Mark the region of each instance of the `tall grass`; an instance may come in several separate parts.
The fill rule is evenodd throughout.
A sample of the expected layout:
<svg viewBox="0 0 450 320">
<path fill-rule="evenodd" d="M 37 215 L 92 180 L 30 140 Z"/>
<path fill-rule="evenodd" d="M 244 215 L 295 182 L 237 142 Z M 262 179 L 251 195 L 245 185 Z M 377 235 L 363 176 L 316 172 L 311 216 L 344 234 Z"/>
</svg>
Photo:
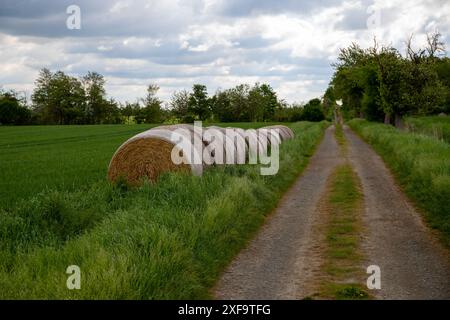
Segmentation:
<svg viewBox="0 0 450 320">
<path fill-rule="evenodd" d="M 350 127 L 356 131 L 368 142 L 373 145 L 376 150 L 384 159 L 397 177 L 406 192 L 422 210 L 431 226 L 441 231 L 446 244 L 450 246 L 450 145 L 446 143 L 427 136 L 401 132 L 390 126 L 355 119 L 349 122 Z"/>
<path fill-rule="evenodd" d="M 103 179 L 75 190 L 48 190 L 0 211 L 0 298 L 108 299 L 171 299 L 208 298 L 212 287 L 223 269 L 232 258 L 246 243 L 262 223 L 266 214 L 273 209 L 281 195 L 291 184 L 307 163 L 327 124 L 296 123 L 291 126 L 296 133 L 296 138 L 281 145 L 280 170 L 276 176 L 260 176 L 258 166 L 227 166 L 210 168 L 200 177 L 177 173 L 164 174 L 156 184 L 147 184 L 137 189 L 129 189 L 125 186 L 111 186 Z M 78 265 L 81 270 L 81 290 L 68 290 L 66 286 L 67 275 L 65 271 L 69 265 Z"/>
<path fill-rule="evenodd" d="M 429 117 L 410 117 L 405 119 L 405 124 L 408 131 L 413 133 L 427 135 L 446 142 L 450 144 L 450 117 L 446 116 L 443 117 L 439 116 L 431 116 Z"/>
<path fill-rule="evenodd" d="M 327 214 L 325 227 L 326 239 L 326 248 L 324 256 L 322 268 L 326 275 L 321 279 L 320 284 L 321 289 L 319 295 L 324 298 L 345 299 L 365 299 L 370 298 L 368 294 L 360 284 L 365 277 L 360 265 L 363 258 L 360 248 L 360 243 L 362 231 L 361 220 L 360 216 L 363 196 L 360 187 L 359 179 L 349 163 L 345 163 L 336 167 L 328 181 L 326 196 L 323 200 Z"/>
</svg>

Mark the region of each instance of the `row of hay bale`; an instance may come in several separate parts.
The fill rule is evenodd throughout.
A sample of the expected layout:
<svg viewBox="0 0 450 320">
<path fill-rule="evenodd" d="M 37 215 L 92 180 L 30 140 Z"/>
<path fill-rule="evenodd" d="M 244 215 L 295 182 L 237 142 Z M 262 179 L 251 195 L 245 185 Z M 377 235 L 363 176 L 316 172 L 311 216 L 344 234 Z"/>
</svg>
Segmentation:
<svg viewBox="0 0 450 320">
<path fill-rule="evenodd" d="M 225 128 L 214 126 L 207 127 L 199 130 L 189 124 L 179 124 L 175 125 L 162 125 L 143 132 L 132 137 L 122 144 L 116 151 L 111 160 L 108 171 L 108 177 L 112 182 L 122 179 L 132 185 L 139 185 L 144 177 L 151 181 L 155 181 L 161 173 L 169 171 L 188 171 L 195 175 L 201 175 L 205 166 L 221 164 L 216 162 L 215 151 L 211 149 L 211 158 L 204 157 L 204 150 L 210 147 L 211 137 L 208 138 L 204 132 L 209 134 L 216 141 L 223 146 L 223 153 L 227 163 L 242 164 L 248 161 L 250 153 L 266 152 L 269 145 L 274 142 L 278 144 L 285 140 L 293 138 L 294 134 L 290 128 L 281 125 L 269 126 L 258 129 Z M 194 157 L 190 159 L 185 159 L 184 163 L 174 163 L 172 155 L 174 149 L 182 156 L 190 150 Z M 180 139 L 174 139 L 174 132 L 182 136 L 187 143 L 179 144 Z M 225 143 L 226 138 L 234 134 L 235 136 L 234 143 Z M 275 128 L 279 135 L 273 134 Z M 200 161 L 193 161 L 195 159 Z"/>
</svg>

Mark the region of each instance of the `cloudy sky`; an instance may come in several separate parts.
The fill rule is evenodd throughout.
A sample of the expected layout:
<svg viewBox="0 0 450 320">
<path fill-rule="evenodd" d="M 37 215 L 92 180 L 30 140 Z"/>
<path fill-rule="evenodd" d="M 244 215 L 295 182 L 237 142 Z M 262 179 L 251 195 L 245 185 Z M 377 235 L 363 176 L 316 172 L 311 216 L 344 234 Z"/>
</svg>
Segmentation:
<svg viewBox="0 0 450 320">
<path fill-rule="evenodd" d="M 108 95 L 120 101 L 134 101 L 145 94 L 145 85 L 156 82 L 161 88 L 159 96 L 167 101 L 173 91 L 191 88 L 193 83 L 207 84 L 209 93 L 213 94 L 218 88 L 227 88 L 243 83 L 265 82 L 271 84 L 282 98 L 290 102 L 300 102 L 323 95 L 333 71 L 330 65 L 336 58 L 339 49 L 356 41 L 365 47 L 372 43 L 374 35 L 385 44 L 392 44 L 403 51 L 403 41 L 414 33 L 417 46 L 424 43 L 426 33 L 437 29 L 443 34 L 446 45 L 450 52 L 450 0 L 349 0 L 345 1 L 325 0 L 308 1 L 292 0 L 123 0 L 116 1 L 67 0 L 0 0 L 0 87 L 25 91 L 30 96 L 39 69 L 46 67 L 53 71 L 62 70 L 72 75 L 83 75 L 89 70 L 98 72 L 106 76 Z M 81 12 L 81 29 L 68 29 L 67 24 L 69 5 L 77 5 Z"/>
</svg>

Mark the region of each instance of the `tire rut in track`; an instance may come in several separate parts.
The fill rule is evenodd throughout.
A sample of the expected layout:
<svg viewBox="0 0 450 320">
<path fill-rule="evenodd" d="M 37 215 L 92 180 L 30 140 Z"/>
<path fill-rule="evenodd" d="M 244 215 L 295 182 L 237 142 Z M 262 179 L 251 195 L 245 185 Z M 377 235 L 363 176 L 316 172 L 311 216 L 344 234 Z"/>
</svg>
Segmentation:
<svg viewBox="0 0 450 320">
<path fill-rule="evenodd" d="M 329 127 L 326 131 L 324 137 L 303 173 L 281 200 L 278 206 L 270 216 L 257 235 L 249 244 L 235 259 L 226 270 L 215 289 L 215 298 L 220 299 L 298 299 L 310 295 L 314 284 L 312 281 L 320 268 L 320 257 L 314 254 L 308 254 L 315 245 L 314 226 L 319 215 L 315 214 L 329 175 L 342 158 L 337 144 L 334 138 L 334 127 Z"/>
<path fill-rule="evenodd" d="M 367 232 L 362 244 L 366 256 L 368 265 L 378 265 L 381 270 L 381 290 L 375 290 L 371 292 L 377 299 L 450 299 L 450 263 L 448 252 L 439 242 L 422 220 L 421 216 L 399 188 L 382 160 L 373 149 L 346 126 L 344 132 L 349 145 L 349 156 L 352 164 L 360 178 L 365 199 L 365 207 L 363 219 Z"/>
</svg>

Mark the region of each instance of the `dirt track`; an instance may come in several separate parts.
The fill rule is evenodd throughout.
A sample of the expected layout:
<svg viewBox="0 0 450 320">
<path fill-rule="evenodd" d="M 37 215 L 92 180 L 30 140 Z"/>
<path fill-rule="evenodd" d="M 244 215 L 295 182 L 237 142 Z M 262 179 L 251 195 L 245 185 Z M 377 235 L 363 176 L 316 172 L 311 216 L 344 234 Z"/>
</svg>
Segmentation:
<svg viewBox="0 0 450 320">
<path fill-rule="evenodd" d="M 314 286 L 320 276 L 320 262 L 321 264 L 319 237 L 316 226 L 321 223 L 320 202 L 328 177 L 336 166 L 344 161 L 344 157 L 340 152 L 334 137 L 334 128 L 330 127 L 326 132 L 324 138 L 303 174 L 281 200 L 278 207 L 248 246 L 236 258 L 225 271 L 214 292 L 217 299 L 300 299 L 314 294 Z M 396 185 L 392 177 L 382 161 L 368 145 L 346 127 L 345 136 L 349 142 L 348 155 L 361 180 L 364 194 L 365 210 L 363 217 L 367 234 L 362 241 L 363 252 L 367 257 L 366 266 L 373 264 L 381 267 L 381 290 L 371 290 L 371 294 L 380 299 L 423 299 L 450 298 L 450 262 L 447 251 L 438 243 L 423 223 L 418 212 L 411 206 L 406 198 Z"/>
<path fill-rule="evenodd" d="M 420 215 L 414 208 L 396 184 L 392 176 L 379 156 L 364 142 L 346 127 L 345 134 L 349 144 L 349 156 L 354 167 L 361 180 L 365 197 L 365 213 L 363 217 L 368 233 L 363 243 L 364 252 L 368 258 L 368 265 L 372 264 L 377 265 L 381 268 L 381 290 L 374 290 L 373 294 L 378 298 L 385 299 L 450 299 L 450 263 L 448 254 L 427 228 L 423 222 Z"/>
</svg>

